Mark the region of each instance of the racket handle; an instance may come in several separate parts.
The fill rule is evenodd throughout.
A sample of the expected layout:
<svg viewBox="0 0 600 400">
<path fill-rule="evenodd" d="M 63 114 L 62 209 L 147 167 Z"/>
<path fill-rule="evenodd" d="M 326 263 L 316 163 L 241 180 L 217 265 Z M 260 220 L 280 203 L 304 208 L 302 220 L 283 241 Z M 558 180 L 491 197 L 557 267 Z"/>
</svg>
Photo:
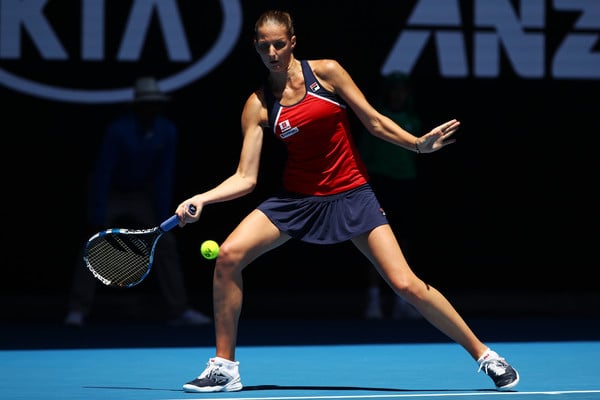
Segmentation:
<svg viewBox="0 0 600 400">
<path fill-rule="evenodd" d="M 175 214 L 165 221 L 160 225 L 160 230 L 166 232 L 174 228 L 174 227 L 178 225 L 179 221 L 179 217 Z M 195 206 L 190 204 L 188 208 L 188 210 L 193 214 L 197 213 L 196 212 L 196 208 Z"/>
</svg>

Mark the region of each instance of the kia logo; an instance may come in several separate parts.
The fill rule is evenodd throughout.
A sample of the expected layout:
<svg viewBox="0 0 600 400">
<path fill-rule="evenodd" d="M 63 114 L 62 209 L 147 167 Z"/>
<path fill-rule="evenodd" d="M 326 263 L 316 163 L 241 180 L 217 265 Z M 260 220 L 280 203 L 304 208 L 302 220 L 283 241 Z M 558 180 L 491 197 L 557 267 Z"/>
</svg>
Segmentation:
<svg viewBox="0 0 600 400">
<path fill-rule="evenodd" d="M 238 0 L 220 0 L 218 4 L 222 18 L 216 38 L 198 60 L 194 61 L 177 0 L 133 0 L 121 31 L 115 58 L 118 63 L 134 62 L 139 60 L 151 22 L 159 22 L 160 30 L 169 60 L 174 63 L 186 63 L 185 68 L 158 80 L 161 91 L 169 92 L 183 87 L 204 76 L 217 67 L 231 52 L 239 38 L 243 19 L 241 7 Z M 81 16 L 79 33 L 80 53 L 76 56 L 68 54 L 62 41 L 66 35 L 58 35 L 64 24 L 52 21 L 45 13 L 46 8 L 61 6 L 59 0 L 53 4 L 48 0 L 0 0 L 0 59 L 5 63 L 26 61 L 23 56 L 24 34 L 32 44 L 41 60 L 36 66 L 36 71 L 43 71 L 45 62 L 54 63 L 76 59 L 89 63 L 102 61 L 106 52 L 106 34 L 108 23 L 114 24 L 116 17 L 107 18 L 105 0 L 80 0 Z M 132 86 L 99 89 L 71 88 L 56 85 L 13 72 L 4 67 L 0 71 L 0 84 L 19 92 L 38 97 L 58 101 L 82 103 L 113 103 L 130 101 L 134 95 Z M 199 25 L 208 19 L 211 15 L 193 15 Z M 194 6 L 201 7 L 209 2 L 199 1 Z M 123 6 L 125 2 L 117 4 Z"/>
</svg>

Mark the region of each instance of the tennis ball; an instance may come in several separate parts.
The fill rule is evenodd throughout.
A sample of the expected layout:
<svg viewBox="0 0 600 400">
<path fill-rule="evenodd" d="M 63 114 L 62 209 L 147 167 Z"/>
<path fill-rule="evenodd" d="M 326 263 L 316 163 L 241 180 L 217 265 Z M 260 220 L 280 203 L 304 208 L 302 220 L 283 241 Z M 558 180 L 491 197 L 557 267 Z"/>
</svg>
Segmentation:
<svg viewBox="0 0 600 400">
<path fill-rule="evenodd" d="M 201 245 L 200 250 L 203 257 L 210 260 L 214 259 L 218 256 L 219 252 L 219 247 L 218 243 L 212 240 L 205 240 Z"/>
</svg>

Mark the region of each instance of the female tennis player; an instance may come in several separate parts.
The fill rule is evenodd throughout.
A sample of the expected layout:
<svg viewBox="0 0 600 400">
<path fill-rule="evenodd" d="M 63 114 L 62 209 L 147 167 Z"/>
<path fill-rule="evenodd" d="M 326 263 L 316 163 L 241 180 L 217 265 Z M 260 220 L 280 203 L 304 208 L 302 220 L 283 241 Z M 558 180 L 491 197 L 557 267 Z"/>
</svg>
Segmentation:
<svg viewBox="0 0 600 400">
<path fill-rule="evenodd" d="M 203 208 L 209 204 L 231 200 L 250 193 L 256 187 L 264 131 L 274 135 L 286 145 L 287 151 L 282 190 L 262 203 L 245 217 L 221 245 L 214 271 L 213 292 L 216 352 L 209 360 L 205 370 L 195 379 L 183 385 L 185 391 L 198 392 L 238 391 L 243 388 L 235 353 L 243 291 L 242 272 L 247 265 L 263 254 L 283 244 L 292 238 L 310 243 L 329 244 L 350 240 L 374 266 L 393 290 L 416 308 L 431 324 L 463 347 L 493 381 L 498 390 L 507 390 L 517 385 L 519 378 L 517 371 L 478 338 L 455 309 L 441 293 L 415 275 L 408 264 L 392 230 L 369 183 L 368 175 L 352 140 L 347 107 L 351 109 L 369 132 L 379 138 L 419 153 L 432 153 L 455 141 L 452 135 L 459 129 L 460 121 L 452 119 L 434 128 L 422 136 L 416 137 L 374 109 L 343 67 L 333 59 L 303 60 L 295 58 L 294 51 L 297 41 L 291 17 L 286 11 L 270 10 L 261 15 L 255 25 L 254 46 L 269 72 L 266 84 L 248 96 L 241 115 L 243 143 L 236 172 L 214 188 L 183 201 L 176 210 L 181 226 L 198 221 Z M 190 203 L 198 209 L 194 215 L 188 211 Z"/>
</svg>

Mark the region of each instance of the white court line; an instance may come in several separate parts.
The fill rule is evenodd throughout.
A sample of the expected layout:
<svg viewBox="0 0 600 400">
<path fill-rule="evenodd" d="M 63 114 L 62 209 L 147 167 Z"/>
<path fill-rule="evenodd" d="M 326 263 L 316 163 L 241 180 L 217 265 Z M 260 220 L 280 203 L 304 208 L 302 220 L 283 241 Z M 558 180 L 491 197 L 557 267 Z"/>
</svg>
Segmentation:
<svg viewBox="0 0 600 400">
<path fill-rule="evenodd" d="M 495 392 L 476 392 L 454 393 L 443 393 L 407 394 L 379 395 L 359 395 L 337 396 L 288 396 L 266 397 L 214 397 L 186 398 L 186 400 L 301 400 L 305 399 L 309 400 L 318 399 L 358 399 L 399 398 L 428 397 L 446 397 L 469 396 L 482 396 L 486 395 L 495 396 L 501 395 L 505 396 L 516 395 L 549 395 L 572 394 L 581 394 L 600 393 L 600 390 L 585 390 L 563 391 L 541 391 L 527 392 L 517 391 Z M 163 399 L 166 400 L 182 400 L 180 399 Z"/>
</svg>

